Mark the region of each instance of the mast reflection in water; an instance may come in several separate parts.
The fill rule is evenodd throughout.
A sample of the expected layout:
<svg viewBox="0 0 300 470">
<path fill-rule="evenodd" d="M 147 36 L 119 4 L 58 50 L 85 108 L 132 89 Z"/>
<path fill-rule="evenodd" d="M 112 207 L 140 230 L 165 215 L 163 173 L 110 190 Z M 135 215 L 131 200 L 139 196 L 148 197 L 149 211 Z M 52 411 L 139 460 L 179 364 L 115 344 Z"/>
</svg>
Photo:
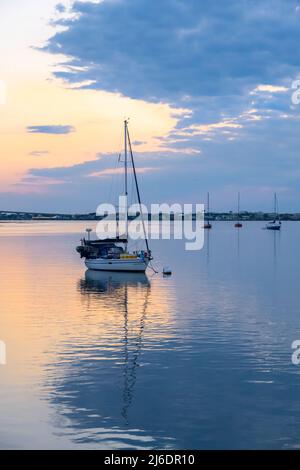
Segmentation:
<svg viewBox="0 0 300 470">
<path fill-rule="evenodd" d="M 56 406 L 59 413 L 71 420 L 70 426 L 75 442 L 85 444 L 102 443 L 103 448 L 152 448 L 157 445 L 154 438 L 136 424 L 144 418 L 138 414 L 146 411 L 139 394 L 139 403 L 135 403 L 135 389 L 138 385 L 139 370 L 147 365 L 143 360 L 143 350 L 152 348 L 151 343 L 156 340 L 150 336 L 144 338 L 148 317 L 153 326 L 157 320 L 151 314 L 157 302 L 151 298 L 151 283 L 144 273 L 110 273 L 88 270 L 85 274 L 85 278 L 79 281 L 78 287 L 87 316 L 86 320 L 90 322 L 92 316 L 97 315 L 98 335 L 86 336 L 82 331 L 78 333 L 78 343 L 63 345 L 62 356 L 60 360 L 62 375 L 54 380 L 50 386 L 53 390 L 52 401 Z M 172 439 L 161 436 L 158 442 L 166 448 L 172 447 Z M 158 331 L 159 325 L 154 329 Z"/>
<path fill-rule="evenodd" d="M 144 273 L 111 273 L 111 274 L 89 270 L 85 274 L 85 281 L 81 282 L 81 288 L 84 293 L 97 292 L 103 293 L 107 292 L 113 296 L 116 290 L 121 299 L 124 298 L 123 312 L 124 316 L 124 375 L 123 406 L 121 413 L 127 426 L 129 424 L 128 415 L 128 411 L 133 399 L 134 393 L 134 388 L 137 377 L 137 367 L 139 367 L 139 360 L 143 343 L 143 335 L 145 324 L 150 289 L 151 285 L 147 277 Z M 128 297 L 130 288 L 133 290 L 138 288 L 142 289 L 145 295 L 145 300 L 140 313 L 140 319 L 138 327 L 131 337 L 131 319 L 129 315 L 128 306 Z"/>
</svg>

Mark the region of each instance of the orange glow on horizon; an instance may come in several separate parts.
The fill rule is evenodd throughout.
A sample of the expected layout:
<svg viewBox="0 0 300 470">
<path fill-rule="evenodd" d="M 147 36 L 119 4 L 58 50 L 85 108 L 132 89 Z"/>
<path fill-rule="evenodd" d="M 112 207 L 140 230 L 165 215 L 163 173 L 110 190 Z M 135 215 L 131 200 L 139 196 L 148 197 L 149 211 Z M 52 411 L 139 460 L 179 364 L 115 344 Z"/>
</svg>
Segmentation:
<svg viewBox="0 0 300 470">
<path fill-rule="evenodd" d="M 7 100 L 5 105 L 0 105 L 0 140 L 1 144 L 0 177 L 1 191 L 26 192 L 37 191 L 37 184 L 17 185 L 32 167 L 36 169 L 70 166 L 97 159 L 97 154 L 115 152 L 122 150 L 123 119 L 130 116 L 133 140 L 142 141 L 137 150 L 144 152 L 162 150 L 158 137 L 165 137 L 174 129 L 180 117 L 189 112 L 185 109 L 176 109 L 165 103 L 153 103 L 128 98 L 115 93 L 93 90 L 82 90 L 69 87 L 61 81 L 52 77 L 56 62 L 64 58 L 55 56 L 33 49 L 33 45 L 42 45 L 53 32 L 54 28 L 47 24 L 57 2 L 53 0 L 47 0 L 38 6 L 33 0 L 26 2 L 19 2 L 19 16 L 15 15 L 16 5 L 12 8 L 7 0 L 3 0 L 0 10 L 0 27 L 7 36 L 6 46 L 3 50 L 3 63 L 1 80 L 5 80 L 7 91 Z M 27 126 L 69 125 L 74 127 L 76 131 L 67 135 L 31 134 L 27 132 Z M 47 190 L 47 179 L 43 183 L 43 190 Z M 23 12 L 27 21 L 25 29 Z M 14 29 L 9 23 L 14 21 Z M 19 24 L 20 30 L 15 26 Z"/>
</svg>

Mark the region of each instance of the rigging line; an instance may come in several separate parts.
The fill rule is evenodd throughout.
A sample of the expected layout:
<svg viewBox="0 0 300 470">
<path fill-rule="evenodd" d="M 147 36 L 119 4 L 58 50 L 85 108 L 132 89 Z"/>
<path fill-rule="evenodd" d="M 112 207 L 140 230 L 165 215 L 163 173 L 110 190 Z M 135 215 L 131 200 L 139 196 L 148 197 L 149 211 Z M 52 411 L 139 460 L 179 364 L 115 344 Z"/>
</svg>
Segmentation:
<svg viewBox="0 0 300 470">
<path fill-rule="evenodd" d="M 130 201 L 131 206 L 134 202 L 135 203 L 134 185 L 134 180 L 135 179 L 131 178 L 131 185 L 130 200 Z"/>
<path fill-rule="evenodd" d="M 141 198 L 138 184 L 136 170 L 134 161 L 132 148 L 131 141 L 129 133 L 128 128 L 127 129 L 128 140 L 130 152 L 132 165 L 133 169 L 135 182 L 136 186 L 138 200 L 141 212 L 141 214 L 143 229 L 145 238 L 146 248 L 147 246 L 147 251 L 150 252 L 149 244 L 148 242 L 145 225 L 142 208 Z"/>
<path fill-rule="evenodd" d="M 279 207 L 278 198 L 276 193 L 276 206 L 277 216 L 278 220 L 280 220 Z"/>
<path fill-rule="evenodd" d="M 149 267 L 154 273 L 155 274 L 159 274 L 159 271 L 155 269 L 151 262 L 150 262 L 148 266 L 149 266 Z"/>
</svg>

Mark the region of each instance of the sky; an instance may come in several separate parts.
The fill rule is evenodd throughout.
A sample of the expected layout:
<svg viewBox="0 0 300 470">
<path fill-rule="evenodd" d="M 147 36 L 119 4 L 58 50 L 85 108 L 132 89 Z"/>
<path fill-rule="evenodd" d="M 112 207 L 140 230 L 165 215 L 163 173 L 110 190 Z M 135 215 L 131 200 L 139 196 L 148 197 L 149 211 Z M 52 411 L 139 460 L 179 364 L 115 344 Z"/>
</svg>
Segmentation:
<svg viewBox="0 0 300 470">
<path fill-rule="evenodd" d="M 209 190 L 211 198 L 211 210 L 235 210 L 237 202 L 237 193 L 241 191 L 241 209 L 271 211 L 273 202 L 273 192 L 278 192 L 280 210 L 300 212 L 300 172 L 299 139 L 300 105 L 292 99 L 296 80 L 300 78 L 300 0 L 188 0 L 104 0 L 100 1 L 14 0 L 0 0 L 0 13 L 0 210 L 20 210 L 52 212 L 93 212 L 101 202 L 111 202 L 112 192 L 121 181 L 119 156 L 123 146 L 123 120 L 130 117 L 130 130 L 143 200 L 147 203 L 203 203 Z"/>
</svg>

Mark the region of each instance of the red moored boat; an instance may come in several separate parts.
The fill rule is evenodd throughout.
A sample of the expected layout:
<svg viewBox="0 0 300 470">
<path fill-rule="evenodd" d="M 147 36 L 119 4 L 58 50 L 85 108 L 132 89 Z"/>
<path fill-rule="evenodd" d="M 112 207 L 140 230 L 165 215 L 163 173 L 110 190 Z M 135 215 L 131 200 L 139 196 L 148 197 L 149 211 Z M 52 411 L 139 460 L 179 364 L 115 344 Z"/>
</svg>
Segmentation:
<svg viewBox="0 0 300 470">
<path fill-rule="evenodd" d="M 208 192 L 207 195 L 207 210 L 205 214 L 205 218 L 206 220 L 204 225 L 204 229 L 212 229 L 212 225 L 209 220 L 210 210 L 210 196 Z"/>
<path fill-rule="evenodd" d="M 243 226 L 241 222 L 240 221 L 240 193 L 238 193 L 238 208 L 237 217 L 237 221 L 235 225 L 235 228 L 242 228 Z"/>
</svg>

